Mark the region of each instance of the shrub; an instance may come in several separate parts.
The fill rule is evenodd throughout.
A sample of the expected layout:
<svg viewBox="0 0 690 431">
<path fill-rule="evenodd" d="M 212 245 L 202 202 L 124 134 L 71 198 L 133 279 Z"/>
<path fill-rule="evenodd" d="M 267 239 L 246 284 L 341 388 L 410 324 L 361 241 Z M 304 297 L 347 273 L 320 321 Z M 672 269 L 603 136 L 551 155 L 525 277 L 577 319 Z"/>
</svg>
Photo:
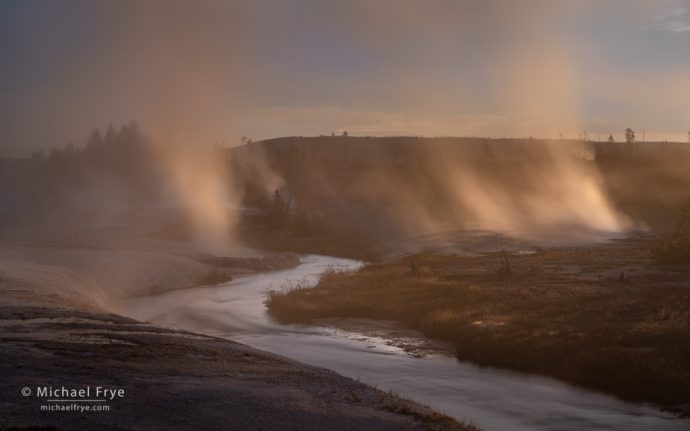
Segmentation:
<svg viewBox="0 0 690 431">
<path fill-rule="evenodd" d="M 653 258 L 662 263 L 690 264 L 690 199 L 688 199 L 682 209 L 678 220 L 674 228 L 669 236 L 653 246 L 651 250 L 651 254 Z"/>
</svg>

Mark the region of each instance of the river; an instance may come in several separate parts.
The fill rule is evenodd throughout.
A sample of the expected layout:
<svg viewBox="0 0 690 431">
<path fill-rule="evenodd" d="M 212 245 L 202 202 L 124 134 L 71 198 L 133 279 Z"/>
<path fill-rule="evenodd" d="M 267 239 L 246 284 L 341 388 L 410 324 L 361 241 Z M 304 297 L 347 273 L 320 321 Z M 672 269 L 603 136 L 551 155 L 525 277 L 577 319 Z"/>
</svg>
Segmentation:
<svg viewBox="0 0 690 431">
<path fill-rule="evenodd" d="M 218 286 L 191 288 L 128 300 L 124 307 L 130 316 L 157 324 L 226 338 L 317 366 L 326 368 L 430 406 L 435 409 L 461 420 L 468 421 L 486 430 L 621 430 L 690 430 L 690 421 L 674 419 L 671 415 L 648 406 L 625 403 L 613 397 L 580 389 L 552 379 L 475 366 L 444 355 L 413 356 L 381 339 L 315 326 L 277 324 L 267 314 L 263 302 L 269 289 L 279 289 L 290 283 L 305 280 L 313 283 L 320 273 L 331 267 L 354 268 L 360 264 L 356 261 L 324 256 L 302 256 L 303 264 L 293 269 L 238 277 L 232 281 Z"/>
</svg>

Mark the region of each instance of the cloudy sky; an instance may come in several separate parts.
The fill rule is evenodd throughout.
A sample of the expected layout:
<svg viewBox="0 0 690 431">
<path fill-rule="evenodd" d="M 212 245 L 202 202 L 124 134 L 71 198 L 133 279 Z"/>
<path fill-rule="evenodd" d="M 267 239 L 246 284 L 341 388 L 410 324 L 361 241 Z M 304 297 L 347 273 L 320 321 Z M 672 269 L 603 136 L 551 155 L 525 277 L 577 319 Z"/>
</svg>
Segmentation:
<svg viewBox="0 0 690 431">
<path fill-rule="evenodd" d="M 649 139 L 686 140 L 690 122 L 690 0 L 566 0 L 562 1 L 360 0 L 133 1 L 3 0 L 0 11 L 0 156 L 22 156 L 40 148 L 82 143 L 92 128 L 136 120 L 156 137 L 205 144 L 223 140 L 234 145 L 242 135 L 257 139 L 287 135 L 317 135 L 346 130 L 351 134 L 388 135 L 392 134 L 571 137 L 586 129 L 593 138 L 613 133 L 619 140 L 628 126 Z"/>
</svg>

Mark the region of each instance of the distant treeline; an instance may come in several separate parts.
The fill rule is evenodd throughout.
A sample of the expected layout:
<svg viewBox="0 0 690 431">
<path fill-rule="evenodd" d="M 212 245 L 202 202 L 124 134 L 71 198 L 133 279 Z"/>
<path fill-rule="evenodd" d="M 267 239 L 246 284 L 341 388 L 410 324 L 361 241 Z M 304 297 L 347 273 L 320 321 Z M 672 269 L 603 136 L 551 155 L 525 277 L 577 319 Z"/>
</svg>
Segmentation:
<svg viewBox="0 0 690 431">
<path fill-rule="evenodd" d="M 136 123 L 131 123 L 116 130 L 111 124 L 104 133 L 97 129 L 92 132 L 82 148 L 70 144 L 62 148 L 54 148 L 46 154 L 42 151 L 35 152 L 29 159 L 0 159 L 0 207 L 3 211 L 48 210 L 69 207 L 94 208 L 112 205 L 121 206 L 142 204 L 159 195 L 162 186 L 160 173 L 154 159 L 151 139 L 144 135 Z"/>
<path fill-rule="evenodd" d="M 415 209 L 424 208 L 426 213 L 449 214 L 449 219 L 462 219 L 463 208 L 448 201 L 457 193 L 462 171 L 472 171 L 474 181 L 505 194 L 507 199 L 528 195 L 539 181 L 549 182 L 548 173 L 554 171 L 554 153 L 573 159 L 600 172 L 608 196 L 623 212 L 645 223 L 662 225 L 675 215 L 673 209 L 690 196 L 690 144 L 657 142 L 638 143 L 590 142 L 572 140 L 388 137 L 323 136 L 319 137 L 287 137 L 254 142 L 218 151 L 218 156 L 226 159 L 230 174 L 229 187 L 240 191 L 246 206 L 274 205 L 276 188 L 291 210 L 313 217 L 362 228 L 390 225 L 391 212 L 410 211 L 409 217 L 415 217 Z M 166 189 L 166 179 L 150 139 L 135 122 L 117 129 L 110 125 L 103 133 L 95 129 L 83 147 L 68 146 L 45 153 L 38 152 L 25 159 L 0 159 L 0 211 L 50 210 L 54 208 L 152 205 L 160 202 Z"/>
</svg>

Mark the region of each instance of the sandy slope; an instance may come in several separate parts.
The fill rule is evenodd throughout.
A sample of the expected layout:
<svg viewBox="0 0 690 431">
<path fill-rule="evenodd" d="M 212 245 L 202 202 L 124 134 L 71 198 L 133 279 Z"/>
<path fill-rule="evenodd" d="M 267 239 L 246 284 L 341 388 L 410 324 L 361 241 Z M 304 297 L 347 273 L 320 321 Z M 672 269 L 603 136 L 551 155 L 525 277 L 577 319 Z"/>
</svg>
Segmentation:
<svg viewBox="0 0 690 431">
<path fill-rule="evenodd" d="M 192 285 L 210 271 L 222 271 L 224 275 L 240 274 L 256 267 L 259 260 L 219 262 L 200 257 L 190 244 L 147 239 L 144 228 L 156 218 L 156 214 L 130 215 L 88 218 L 89 223 L 44 216 L 21 219 L 21 223 L 4 221 L 0 235 L 0 339 L 3 343 L 0 352 L 0 427 L 54 426 L 58 429 L 117 429 L 140 430 L 165 429 L 332 429 L 463 429 L 458 423 L 424 408 L 325 370 L 301 364 L 225 340 L 160 328 L 109 313 L 110 298 Z M 23 397 L 20 390 L 27 386 L 35 392 L 37 386 L 69 387 L 102 386 L 125 389 L 126 397 L 109 402 L 109 412 L 55 412 L 39 411 L 46 402 L 33 396 Z M 277 259 L 278 264 L 289 264 L 289 260 Z"/>
</svg>

